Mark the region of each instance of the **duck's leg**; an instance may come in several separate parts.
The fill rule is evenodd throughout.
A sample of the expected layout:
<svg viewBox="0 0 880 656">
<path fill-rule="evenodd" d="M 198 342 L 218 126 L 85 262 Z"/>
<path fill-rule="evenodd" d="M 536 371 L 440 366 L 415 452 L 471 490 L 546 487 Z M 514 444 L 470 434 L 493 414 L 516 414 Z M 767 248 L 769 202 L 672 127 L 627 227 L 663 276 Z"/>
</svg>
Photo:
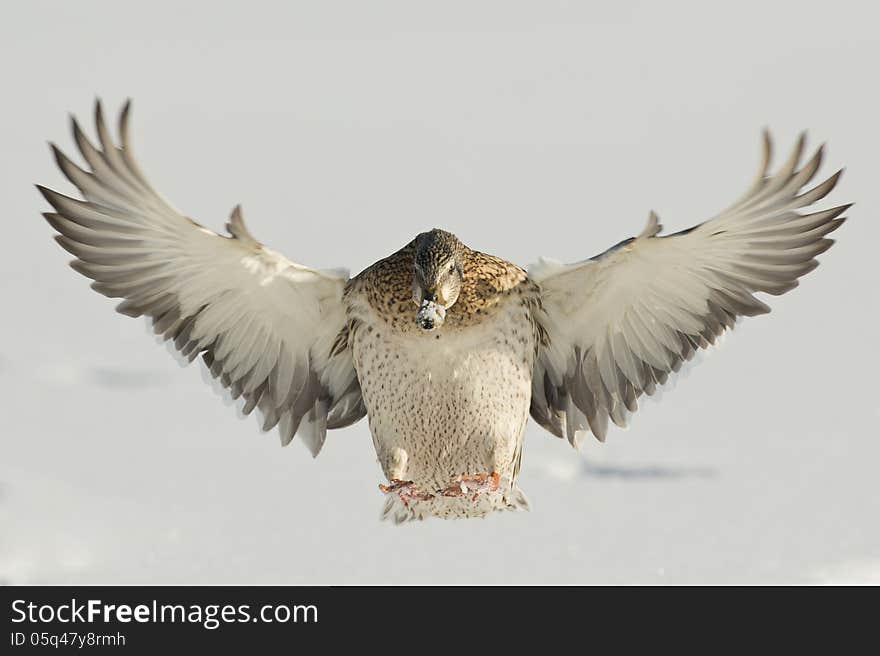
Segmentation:
<svg viewBox="0 0 880 656">
<path fill-rule="evenodd" d="M 399 497 L 405 506 L 409 506 L 411 501 L 426 501 L 432 499 L 434 495 L 424 491 L 415 486 L 412 481 L 404 481 L 396 479 L 391 479 L 389 485 L 379 484 L 379 489 L 386 494 L 393 494 Z"/>
<path fill-rule="evenodd" d="M 494 471 L 490 473 L 463 474 L 454 479 L 448 486 L 441 491 L 442 495 L 448 497 L 470 496 L 472 501 L 476 501 L 479 496 L 485 492 L 493 492 L 498 490 L 500 474 Z"/>
</svg>

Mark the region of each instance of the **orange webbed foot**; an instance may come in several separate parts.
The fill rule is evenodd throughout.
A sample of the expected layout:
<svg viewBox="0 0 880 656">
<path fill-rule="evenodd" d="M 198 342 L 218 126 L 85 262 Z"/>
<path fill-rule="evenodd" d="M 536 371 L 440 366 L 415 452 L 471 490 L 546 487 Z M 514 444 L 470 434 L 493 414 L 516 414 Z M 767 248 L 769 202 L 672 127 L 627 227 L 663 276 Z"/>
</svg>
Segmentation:
<svg viewBox="0 0 880 656">
<path fill-rule="evenodd" d="M 392 479 L 389 485 L 379 484 L 379 489 L 386 494 L 393 494 L 399 497 L 405 506 L 409 506 L 410 502 L 417 501 L 426 501 L 432 499 L 434 495 L 420 489 L 411 481 L 404 481 L 396 479 Z"/>
<path fill-rule="evenodd" d="M 486 492 L 493 492 L 497 490 L 499 485 L 499 476 L 498 472 L 492 472 L 490 473 L 468 474 L 462 474 L 455 479 L 445 488 L 440 492 L 444 496 L 450 497 L 467 496 L 471 496 L 471 501 L 476 501 L 479 496 Z"/>
</svg>

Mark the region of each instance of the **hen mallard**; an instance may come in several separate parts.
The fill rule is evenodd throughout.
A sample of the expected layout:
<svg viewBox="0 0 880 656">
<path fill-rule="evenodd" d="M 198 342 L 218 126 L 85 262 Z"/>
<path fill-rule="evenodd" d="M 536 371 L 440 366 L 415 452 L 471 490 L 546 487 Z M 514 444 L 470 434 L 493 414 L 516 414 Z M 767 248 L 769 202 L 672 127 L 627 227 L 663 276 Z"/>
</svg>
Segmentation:
<svg viewBox="0 0 880 656">
<path fill-rule="evenodd" d="M 763 314 L 771 310 L 754 293 L 783 294 L 817 266 L 815 257 L 833 245 L 827 235 L 840 226 L 848 205 L 802 213 L 833 190 L 841 172 L 804 192 L 822 162 L 822 147 L 802 166 L 803 135 L 778 173 L 768 175 L 771 143 L 765 132 L 763 162 L 753 186 L 727 210 L 692 228 L 665 237 L 653 212 L 642 232 L 595 257 L 571 265 L 544 260 L 526 270 L 497 257 L 468 248 L 454 234 L 436 229 L 417 235 L 409 244 L 350 279 L 346 271 L 317 270 L 294 262 L 261 244 L 246 228 L 239 207 L 232 211 L 227 238 L 208 230 L 171 207 L 140 172 L 129 145 L 127 102 L 120 115 L 120 146 L 111 139 L 98 102 L 95 113 L 99 146 L 93 145 L 73 119 L 73 136 L 88 168 L 80 168 L 52 145 L 57 164 L 85 199 L 78 200 L 38 187 L 56 212 L 43 215 L 58 232 L 57 242 L 76 257 L 70 266 L 92 280 L 96 292 L 125 299 L 116 308 L 125 315 L 151 317 L 154 329 L 190 362 L 198 356 L 247 413 L 259 409 L 264 432 L 277 427 L 283 446 L 298 435 L 314 456 L 320 452 L 328 429 L 345 428 L 367 415 L 378 460 L 386 478 L 384 516 L 400 521 L 432 515 L 443 517 L 483 516 L 493 510 L 526 509 L 529 503 L 516 484 L 528 415 L 549 431 L 576 446 L 587 432 L 604 442 L 610 421 L 623 427 L 642 393 L 650 395 L 700 349 L 707 347 L 739 317 Z"/>
</svg>

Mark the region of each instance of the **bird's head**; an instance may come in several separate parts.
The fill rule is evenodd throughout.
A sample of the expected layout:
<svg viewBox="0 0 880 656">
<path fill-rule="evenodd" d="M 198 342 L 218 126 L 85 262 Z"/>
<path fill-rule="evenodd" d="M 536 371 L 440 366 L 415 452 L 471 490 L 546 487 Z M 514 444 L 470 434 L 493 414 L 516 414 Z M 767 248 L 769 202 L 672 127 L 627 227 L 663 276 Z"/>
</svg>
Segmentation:
<svg viewBox="0 0 880 656">
<path fill-rule="evenodd" d="M 439 229 L 435 229 L 421 234 L 416 238 L 415 245 L 413 280 L 413 301 L 418 307 L 415 323 L 428 332 L 442 325 L 446 312 L 458 299 L 463 279 L 462 258 L 465 248 L 455 235 Z"/>
</svg>

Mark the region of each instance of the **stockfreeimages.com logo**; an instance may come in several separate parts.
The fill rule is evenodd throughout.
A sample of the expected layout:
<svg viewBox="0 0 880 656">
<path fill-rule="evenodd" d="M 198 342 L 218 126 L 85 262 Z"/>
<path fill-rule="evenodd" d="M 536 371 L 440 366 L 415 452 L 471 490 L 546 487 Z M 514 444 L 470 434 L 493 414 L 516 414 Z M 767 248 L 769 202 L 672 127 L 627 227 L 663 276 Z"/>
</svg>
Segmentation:
<svg viewBox="0 0 880 656">
<path fill-rule="evenodd" d="M 202 625 L 205 629 L 212 630 L 225 623 L 263 622 L 268 623 L 318 623 L 318 610 L 315 605 L 291 604 L 263 605 L 254 612 L 249 604 L 238 605 L 224 604 L 161 604 L 156 600 L 141 605 L 112 604 L 96 599 L 81 602 L 74 598 L 69 603 L 57 604 L 37 604 L 20 599 L 12 602 L 12 623 L 92 623 L 96 622 L 113 623 L 190 623 Z"/>
</svg>

